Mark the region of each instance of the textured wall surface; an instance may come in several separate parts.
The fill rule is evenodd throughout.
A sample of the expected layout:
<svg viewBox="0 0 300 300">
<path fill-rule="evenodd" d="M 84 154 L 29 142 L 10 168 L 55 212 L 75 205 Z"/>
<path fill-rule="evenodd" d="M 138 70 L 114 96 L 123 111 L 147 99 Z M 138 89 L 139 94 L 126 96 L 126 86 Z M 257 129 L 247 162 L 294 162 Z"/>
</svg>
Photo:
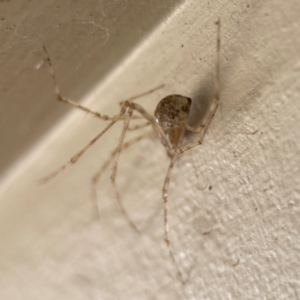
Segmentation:
<svg viewBox="0 0 300 300">
<path fill-rule="evenodd" d="M 191 0 L 174 2 L 123 1 L 67 1 L 60 5 L 60 1 L 0 3 L 1 18 L 1 67 L 6 73 L 1 73 L 1 134 L 6 147 L 2 152 L 3 179 L 0 192 L 0 299 L 163 299 L 300 299 L 300 15 L 298 0 L 206 1 Z M 183 154 L 176 163 L 169 187 L 170 236 L 176 259 L 186 281 L 184 287 L 179 280 L 164 242 L 163 209 L 161 192 L 169 161 L 163 146 L 155 137 L 144 139 L 122 153 L 118 170 L 117 184 L 126 209 L 140 231 L 139 235 L 129 227 L 118 207 L 110 181 L 111 166 L 103 175 L 97 187 L 98 204 L 101 216 L 97 219 L 91 179 L 117 145 L 122 127 L 122 121 L 108 132 L 74 165 L 46 184 L 38 185 L 38 180 L 63 164 L 105 127 L 106 122 L 56 102 L 50 77 L 40 45 L 46 44 L 57 72 L 57 80 L 64 95 L 105 114 L 115 114 L 120 110 L 118 102 L 163 83 L 165 88 L 137 101 L 151 113 L 161 97 L 176 93 L 193 98 L 191 122 L 202 118 L 212 101 L 216 45 L 216 19 L 221 17 L 221 103 L 203 144 Z M 186 137 L 186 143 L 197 140 L 197 133 Z M 126 140 L 138 133 L 129 132 Z"/>
</svg>

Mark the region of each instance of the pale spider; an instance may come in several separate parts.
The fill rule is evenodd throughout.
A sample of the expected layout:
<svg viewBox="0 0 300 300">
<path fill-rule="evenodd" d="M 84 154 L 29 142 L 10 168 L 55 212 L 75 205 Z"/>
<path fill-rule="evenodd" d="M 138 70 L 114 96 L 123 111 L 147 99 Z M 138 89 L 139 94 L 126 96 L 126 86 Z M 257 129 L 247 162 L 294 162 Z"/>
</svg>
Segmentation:
<svg viewBox="0 0 300 300">
<path fill-rule="evenodd" d="M 123 214 L 131 226 L 138 232 L 137 228 L 127 213 L 122 203 L 115 183 L 119 156 L 122 150 L 145 137 L 145 135 L 141 135 L 130 141 L 123 143 L 127 131 L 139 129 L 151 125 L 155 133 L 161 140 L 171 161 L 166 175 L 162 191 L 164 206 L 164 215 L 165 241 L 169 250 L 170 256 L 182 281 L 183 277 L 174 256 L 169 237 L 168 210 L 168 203 L 167 192 L 172 170 L 176 159 L 178 155 L 198 145 L 202 144 L 204 137 L 219 105 L 220 63 L 220 20 L 216 21 L 217 29 L 217 40 L 215 86 L 215 90 L 214 99 L 206 116 L 200 126 L 195 128 L 187 124 L 187 122 L 192 101 L 189 97 L 178 95 L 170 95 L 162 99 L 157 106 L 153 117 L 140 105 L 131 101 L 137 98 L 153 92 L 162 86 L 156 88 L 134 97 L 125 101 L 121 102 L 122 107 L 118 115 L 111 117 L 101 114 L 65 98 L 61 94 L 57 85 L 54 72 L 48 51 L 43 47 L 46 54 L 51 76 L 54 84 L 56 96 L 58 100 L 76 107 L 82 110 L 92 114 L 101 119 L 111 121 L 101 132 L 65 164 L 49 175 L 40 181 L 46 182 L 57 175 L 65 169 L 75 163 L 85 152 L 89 148 L 107 131 L 119 120 L 124 120 L 124 126 L 119 141 L 118 147 L 111 153 L 110 157 L 93 177 L 94 186 L 97 183 L 102 173 L 108 166 L 111 161 L 114 160 L 111 179 L 118 203 Z M 196 142 L 186 146 L 182 147 L 183 138 L 186 130 L 201 133 L 200 139 Z M 132 118 L 142 118 L 146 119 L 147 123 L 130 128 L 129 123 Z M 142 117 L 133 116 L 133 111 L 137 111 Z"/>
</svg>

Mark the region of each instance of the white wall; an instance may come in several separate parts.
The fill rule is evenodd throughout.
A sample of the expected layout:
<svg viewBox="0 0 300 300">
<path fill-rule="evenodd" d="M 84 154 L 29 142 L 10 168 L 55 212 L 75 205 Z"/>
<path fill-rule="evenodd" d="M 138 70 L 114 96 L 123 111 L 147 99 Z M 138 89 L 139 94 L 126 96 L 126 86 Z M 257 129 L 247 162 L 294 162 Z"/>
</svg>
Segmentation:
<svg viewBox="0 0 300 300">
<path fill-rule="evenodd" d="M 69 96 L 94 109 L 109 114 L 115 114 L 119 111 L 118 101 L 163 83 L 166 87 L 138 101 L 151 112 L 159 100 L 166 95 L 176 93 L 192 97 L 194 101 L 192 121 L 203 115 L 211 100 L 216 48 L 216 19 L 221 17 L 221 106 L 216 115 L 203 145 L 187 152 L 176 163 L 169 188 L 170 233 L 176 259 L 186 279 L 185 287 L 180 283 L 163 239 L 163 209 L 161 191 L 169 161 L 163 147 L 155 138 L 146 139 L 121 154 L 117 183 L 127 210 L 142 233 L 138 235 L 130 228 L 118 208 L 109 179 L 111 167 L 104 175 L 98 186 L 98 200 L 101 216 L 97 219 L 92 195 L 91 178 L 117 144 L 122 124 L 117 125 L 97 143 L 73 166 L 45 185 L 39 186 L 36 181 L 64 163 L 99 132 L 106 123 L 72 108 L 60 119 L 53 113 L 57 122 L 32 144 L 17 163 L 13 161 L 2 184 L 0 218 L 0 293 L 1 299 L 278 299 L 299 299 L 300 295 L 300 237 L 299 207 L 300 203 L 300 101 L 300 9 L 297 1 L 223 1 L 213 2 L 190 0 L 168 7 L 167 12 L 132 43 L 124 55 L 117 56 L 118 63 L 103 71 L 102 81 L 95 85 L 97 73 L 94 66 L 106 59 L 85 44 L 96 39 L 84 22 L 96 23 L 96 17 L 87 15 L 73 28 L 70 24 L 82 16 L 75 8 L 77 4 L 68 3 L 72 9 L 72 16 L 66 11 L 65 25 L 48 39 L 49 51 L 65 96 Z M 15 85 L 21 99 L 27 88 L 31 93 L 42 88 L 47 98 L 46 107 L 66 109 L 63 104 L 56 103 L 46 63 L 35 71 L 35 81 L 26 86 Z M 26 28 L 26 22 L 35 12 L 33 8 L 21 21 L 15 35 L 9 38 L 23 40 L 17 31 Z M 136 12 L 137 19 L 143 19 L 142 12 L 146 9 L 141 2 L 127 4 Z M 30 31 L 30 38 L 38 41 L 31 51 L 37 51 L 45 38 Z M 56 17 L 53 7 L 50 14 L 43 10 L 50 29 L 51 19 Z M 74 46 L 77 31 L 88 40 Z M 91 10 L 106 2 L 85 1 Z M 42 60 L 43 52 L 32 59 L 32 68 Z M 143 31 L 143 27 L 137 25 L 128 32 Z M 186 142 L 197 140 L 197 135 L 189 135 Z M 112 30 L 108 40 L 118 35 L 118 30 Z M 113 53 L 116 49 L 112 46 L 106 53 Z M 17 51 L 15 46 L 5 51 Z M 35 102 L 31 110 L 39 109 Z M 77 56 L 83 53 L 81 62 Z M 60 55 L 60 43 L 63 49 Z"/>
</svg>

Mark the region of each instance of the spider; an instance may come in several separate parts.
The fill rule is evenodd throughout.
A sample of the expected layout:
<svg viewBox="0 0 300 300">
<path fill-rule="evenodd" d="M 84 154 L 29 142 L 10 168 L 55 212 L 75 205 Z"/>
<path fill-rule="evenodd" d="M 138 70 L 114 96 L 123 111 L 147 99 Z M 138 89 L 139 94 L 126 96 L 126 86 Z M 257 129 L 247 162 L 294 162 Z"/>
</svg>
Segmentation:
<svg viewBox="0 0 300 300">
<path fill-rule="evenodd" d="M 113 160 L 113 166 L 111 180 L 118 204 L 124 216 L 132 228 L 138 232 L 137 228 L 129 216 L 123 205 L 116 186 L 116 181 L 118 161 L 121 151 L 145 137 L 146 136 L 139 136 L 128 142 L 123 141 L 128 130 L 136 130 L 151 125 L 156 135 L 160 138 L 170 160 L 162 191 L 162 195 L 164 204 L 164 221 L 165 241 L 172 261 L 177 270 L 178 275 L 183 282 L 183 276 L 177 263 L 171 245 L 169 233 L 168 212 L 168 188 L 173 167 L 177 156 L 203 143 L 205 135 L 219 105 L 220 65 L 220 19 L 215 23 L 217 26 L 217 42 L 216 59 L 215 82 L 215 91 L 214 98 L 208 112 L 200 126 L 194 127 L 187 124 L 190 109 L 192 102 L 191 98 L 175 94 L 164 97 L 158 104 L 154 113 L 154 117 L 147 112 L 142 106 L 132 101 L 137 98 L 149 94 L 162 87 L 163 85 L 129 99 L 120 103 L 121 107 L 119 114 L 112 116 L 103 115 L 98 112 L 93 111 L 62 96 L 57 84 L 53 67 L 47 49 L 43 46 L 45 52 L 54 86 L 57 100 L 69 104 L 89 113 L 94 115 L 99 118 L 111 122 L 84 147 L 67 162 L 52 173 L 40 180 L 43 184 L 56 176 L 68 167 L 76 163 L 78 159 L 118 121 L 123 120 L 124 124 L 117 148 L 111 153 L 110 157 L 93 177 L 93 182 L 95 186 L 98 181 L 102 173 Z M 181 145 L 186 131 L 190 131 L 200 133 L 200 139 L 196 142 L 186 146 Z M 146 119 L 146 123 L 132 127 L 129 126 L 131 120 L 141 118 Z M 134 111 L 138 112 L 140 116 L 133 116 Z"/>
</svg>

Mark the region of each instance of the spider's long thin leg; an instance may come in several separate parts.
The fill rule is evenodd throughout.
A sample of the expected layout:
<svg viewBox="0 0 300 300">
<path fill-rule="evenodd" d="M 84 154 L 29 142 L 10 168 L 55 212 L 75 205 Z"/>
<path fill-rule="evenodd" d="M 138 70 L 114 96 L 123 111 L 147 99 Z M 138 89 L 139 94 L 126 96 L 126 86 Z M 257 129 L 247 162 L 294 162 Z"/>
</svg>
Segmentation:
<svg viewBox="0 0 300 300">
<path fill-rule="evenodd" d="M 178 274 L 178 275 L 183 283 L 184 283 L 183 277 L 178 265 L 175 259 L 173 251 L 171 245 L 169 233 L 168 211 L 168 188 L 171 177 L 171 175 L 177 156 L 176 151 L 178 147 L 181 144 L 185 131 L 183 127 L 178 137 L 177 143 L 171 157 L 171 161 L 166 175 L 162 191 L 162 194 L 164 202 L 164 214 L 165 236 L 165 241 L 169 250 L 169 253 L 172 260 L 177 270 Z"/>
<path fill-rule="evenodd" d="M 202 144 L 204 138 L 210 124 L 214 116 L 219 104 L 220 94 L 220 19 L 219 19 L 216 24 L 218 25 L 217 34 L 217 52 L 216 63 L 215 84 L 215 91 L 214 100 L 212 104 L 209 112 L 204 120 L 200 126 L 196 128 L 194 128 L 186 124 L 185 123 L 185 128 L 188 130 L 195 132 L 202 132 L 202 136 L 201 136 L 200 140 L 182 149 L 178 149 L 176 153 L 182 153 L 192 148 L 201 144 Z"/>
<path fill-rule="evenodd" d="M 177 270 L 179 276 L 182 281 L 183 281 L 183 277 L 181 272 L 175 259 L 173 251 L 171 246 L 169 234 L 168 210 L 168 188 L 171 176 L 171 173 L 174 166 L 176 157 L 177 157 L 176 153 L 175 152 L 171 158 L 171 160 L 166 176 L 162 192 L 163 192 L 164 208 L 164 215 L 165 235 L 165 241 L 169 250 L 169 253 L 172 260 Z"/>
<path fill-rule="evenodd" d="M 136 99 L 141 98 L 154 92 L 164 87 L 165 85 L 166 84 L 161 84 L 163 85 L 160 85 L 147 91 L 134 96 L 125 100 L 120 101 L 119 104 L 122 106 L 126 101 L 131 102 Z"/>
<path fill-rule="evenodd" d="M 40 180 L 40 183 L 45 183 L 49 181 L 51 179 L 55 177 L 60 173 L 73 164 L 75 164 L 80 157 L 108 130 L 124 115 L 127 108 L 125 104 L 121 109 L 120 113 L 98 134 L 83 148 L 75 155 L 65 164 L 63 165 L 55 171 Z"/>
<path fill-rule="evenodd" d="M 115 181 L 117 173 L 118 162 L 122 147 L 125 135 L 129 126 L 129 123 L 133 113 L 133 108 L 132 108 L 130 103 L 129 102 L 125 102 L 125 106 L 130 108 L 128 110 L 128 115 L 125 121 L 123 130 L 120 137 L 119 143 L 114 160 L 113 170 L 112 172 L 111 179 L 117 200 L 123 214 L 131 226 L 135 231 L 139 232 L 137 228 L 130 218 L 127 212 L 124 207 L 117 189 Z"/>
<path fill-rule="evenodd" d="M 49 54 L 45 46 L 43 46 L 43 49 L 46 55 L 47 60 L 51 77 L 54 85 L 55 91 L 56 96 L 58 100 L 71 105 L 84 111 L 88 113 L 92 114 L 97 117 L 104 120 L 113 120 L 116 116 L 111 117 L 106 115 L 103 115 L 98 112 L 92 110 L 73 101 L 66 98 L 61 95 L 56 79 L 54 70 Z"/>
<path fill-rule="evenodd" d="M 117 154 L 118 148 L 118 146 L 116 149 L 111 152 L 110 156 L 101 167 L 97 173 L 93 176 L 92 181 L 93 189 L 93 193 L 96 205 L 95 205 L 97 209 L 98 213 L 98 216 L 100 216 L 100 214 L 97 203 L 97 195 L 96 186 L 99 181 L 101 176 L 106 169 L 107 169 L 110 164 L 114 159 L 116 154 Z M 136 143 L 153 133 L 151 131 L 151 133 L 140 135 L 126 142 L 122 145 L 122 147 L 121 151 L 123 151 L 131 146 Z"/>
</svg>

